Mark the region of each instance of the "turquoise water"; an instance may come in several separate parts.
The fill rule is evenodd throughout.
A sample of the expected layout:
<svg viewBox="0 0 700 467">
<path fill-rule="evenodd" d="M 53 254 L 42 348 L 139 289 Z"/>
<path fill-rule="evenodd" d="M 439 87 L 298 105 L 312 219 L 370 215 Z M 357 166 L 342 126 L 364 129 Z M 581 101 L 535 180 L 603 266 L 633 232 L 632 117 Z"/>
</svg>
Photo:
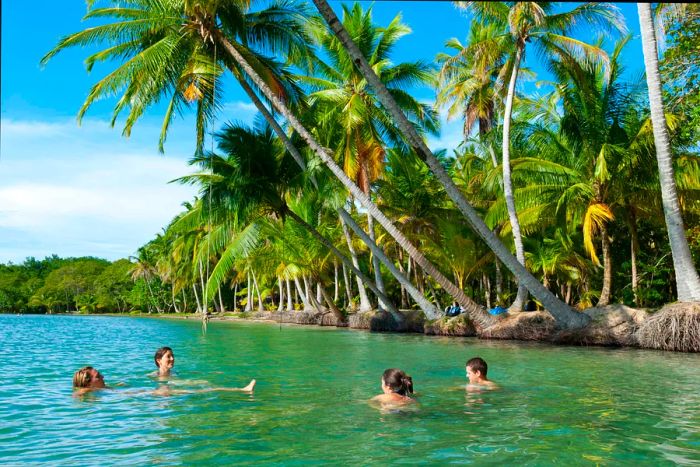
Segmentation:
<svg viewBox="0 0 700 467">
<path fill-rule="evenodd" d="M 0 315 L 0 464 L 100 465 L 311 464 L 492 464 L 496 465 L 587 464 L 638 464 L 645 465 L 700 464 L 700 355 L 648 351 L 566 347 L 415 335 L 375 334 L 359 331 L 230 322 L 211 322 L 204 333 L 200 322 L 141 318 Z M 164 344 L 174 348 L 180 387 L 202 387 L 186 380 L 205 380 L 216 386 L 243 387 L 253 376 L 259 381 L 254 394 L 218 392 L 160 397 L 149 393 L 159 384 L 146 376 L 154 369 L 153 352 Z M 380 392 L 379 377 L 386 367 L 400 367 L 413 376 L 419 403 L 414 411 L 381 412 L 365 401 Z M 502 386 L 501 390 L 477 394 L 465 393 L 464 361 L 477 354 L 489 362 L 489 376 Z M 71 380 L 74 370 L 91 363 L 104 374 L 107 384 L 124 383 L 116 389 L 96 392 L 81 398 L 72 397 Z"/>
</svg>

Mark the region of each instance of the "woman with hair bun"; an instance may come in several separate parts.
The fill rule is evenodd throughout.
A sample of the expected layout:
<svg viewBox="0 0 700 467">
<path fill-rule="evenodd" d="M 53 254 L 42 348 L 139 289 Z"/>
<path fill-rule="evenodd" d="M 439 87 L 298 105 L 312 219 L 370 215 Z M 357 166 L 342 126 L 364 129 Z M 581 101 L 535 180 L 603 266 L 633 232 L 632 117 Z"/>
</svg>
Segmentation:
<svg viewBox="0 0 700 467">
<path fill-rule="evenodd" d="M 372 401 L 376 401 L 382 404 L 398 405 L 402 405 L 414 402 L 416 401 L 409 396 L 414 393 L 412 378 L 403 371 L 395 368 L 391 368 L 384 371 L 381 380 L 381 385 L 383 393 L 372 398 Z"/>
</svg>

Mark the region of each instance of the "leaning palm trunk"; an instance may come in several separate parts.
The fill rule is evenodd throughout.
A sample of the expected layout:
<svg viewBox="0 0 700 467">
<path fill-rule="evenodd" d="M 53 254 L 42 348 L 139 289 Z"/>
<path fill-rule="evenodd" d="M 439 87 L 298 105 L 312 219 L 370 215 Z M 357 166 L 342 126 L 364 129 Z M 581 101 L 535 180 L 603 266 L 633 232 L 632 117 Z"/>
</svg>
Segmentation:
<svg viewBox="0 0 700 467">
<path fill-rule="evenodd" d="M 199 313 L 201 312 L 201 303 L 197 292 L 196 285 L 197 284 L 193 284 L 192 286 L 194 293 L 197 306 L 196 312 Z"/>
<path fill-rule="evenodd" d="M 352 302 L 353 290 L 352 292 L 351 284 L 345 263 L 344 262 L 342 266 L 343 272 L 343 276 L 345 291 L 346 292 L 347 304 L 346 309 L 350 309 Z"/>
<path fill-rule="evenodd" d="M 502 159 L 503 185 L 504 195 L 515 246 L 516 256 L 521 265 L 525 266 L 525 257 L 519 220 L 515 205 L 511 174 L 510 153 L 510 129 L 512 117 L 512 110 L 516 84 L 521 60 L 524 48 L 524 42 L 519 40 L 518 44 L 512 72 L 509 84 L 505 106 L 503 128 Z M 513 311 L 521 311 L 526 298 L 527 290 L 520 280 L 519 282 L 518 291 L 515 299 L 510 308 Z"/>
<path fill-rule="evenodd" d="M 356 269 L 360 270 L 359 262 L 354 248 L 352 244 L 352 239 L 347 229 L 347 227 L 341 214 L 340 218 L 341 224 L 353 265 Z M 359 276 L 356 277 L 360 302 L 359 312 L 364 312 L 368 311 L 372 308 L 362 281 Z"/>
<path fill-rule="evenodd" d="M 260 290 L 258 286 L 258 284 L 254 271 L 252 273 L 253 282 L 256 292 L 258 300 L 258 310 L 262 312 L 264 309 L 263 303 Z"/>
<path fill-rule="evenodd" d="M 266 108 L 246 81 L 242 78 L 235 68 L 232 71 L 247 94 L 256 107 L 270 125 L 299 166 L 305 171 L 306 165 L 303 158 L 279 124 Z M 348 263 L 346 258 L 337 249 L 333 250 L 335 255 L 346 265 L 353 271 L 359 270 L 359 263 L 346 228 L 341 216 L 341 221 L 345 234 L 352 260 L 352 266 Z M 369 311 L 371 306 L 364 287 L 364 283 L 370 284 L 362 276 L 356 275 L 360 298 L 360 311 Z M 386 304 L 385 309 L 391 312 L 395 320 L 401 321 L 402 319 L 398 312 L 394 313 L 395 307 L 390 304 Z M 348 307 L 351 303 L 351 288 L 346 288 L 349 290 Z M 316 185 L 315 177 L 310 180 Z M 384 263 L 388 268 L 390 260 Z M 384 292 L 380 291 L 381 295 L 385 296 Z M 339 212 L 344 210 L 340 207 Z M 389 303 L 387 298 L 385 303 Z"/>
<path fill-rule="evenodd" d="M 294 277 L 294 282 L 298 296 L 299 296 L 303 304 L 304 308 L 304 310 L 308 310 L 311 308 L 307 299 L 307 297 L 301 287 L 299 282 L 298 277 Z"/>
<path fill-rule="evenodd" d="M 381 275 L 380 264 L 379 258 L 373 253 L 372 256 L 372 264 L 374 271 L 375 282 L 378 288 L 381 292 L 385 292 L 384 284 L 383 279 Z M 371 215 L 367 212 L 368 228 L 369 238 L 371 243 L 376 244 L 376 236 L 373 219 Z M 379 302 L 379 308 L 380 310 L 384 309 L 383 303 Z"/>
<path fill-rule="evenodd" d="M 397 269 L 391 261 L 387 258 L 382 249 L 377 246 L 375 242 L 369 241 L 364 241 L 370 246 L 372 253 L 384 263 L 398 280 L 400 284 L 404 287 L 419 306 L 428 319 L 437 319 L 439 316 L 439 310 L 428 301 L 413 285 L 408 278 Z M 366 233 L 358 226 L 347 212 L 338 210 L 342 220 L 348 224 L 355 233 L 363 240 L 369 240 Z"/>
<path fill-rule="evenodd" d="M 387 310 L 397 322 L 402 322 L 403 318 L 398 312 L 386 295 L 378 290 L 375 284 L 370 280 L 343 255 L 329 240 L 324 237 L 313 227 L 292 211 L 288 209 L 287 214 L 316 238 L 320 242 L 334 254 L 356 275 L 375 293 L 380 300 L 387 304 Z M 338 210 L 344 213 L 349 216 L 347 212 L 343 210 Z"/>
<path fill-rule="evenodd" d="M 319 289 L 328 307 L 331 311 L 338 321 L 345 321 L 345 318 L 342 313 L 335 304 L 327 292 L 324 287 L 320 286 L 320 289 Z M 320 285 L 321 281 L 320 282 L 320 278 L 318 284 Z"/>
<path fill-rule="evenodd" d="M 428 148 L 369 65 L 359 49 L 353 42 L 333 11 L 325 0 L 312 0 L 334 33 L 342 43 L 373 89 L 384 106 L 390 113 L 400 130 L 416 153 L 428 166 L 443 186 L 447 193 L 467 219 L 472 228 L 527 289 L 538 299 L 553 316 L 560 327 L 573 328 L 585 326 L 591 319 L 586 315 L 576 312 L 557 298 L 540 283 L 510 252 L 486 225 L 466 199 L 444 168 Z M 468 309 L 469 317 L 483 316 L 486 312 L 479 307 L 479 311 Z M 474 303 L 462 293 L 465 303 Z M 451 290 L 446 289 L 455 298 Z M 462 304 L 463 299 L 457 301 Z"/>
<path fill-rule="evenodd" d="M 303 278 L 305 289 L 307 300 L 311 307 L 317 311 L 323 311 L 321 304 L 317 300 L 314 296 L 311 285 L 310 287 L 308 276 L 304 275 Z"/>
<path fill-rule="evenodd" d="M 206 288 L 204 282 L 204 275 L 201 257 L 198 262 L 199 273 L 201 286 L 202 296 L 202 307 L 201 311 L 203 320 L 207 320 L 208 316 L 208 296 Z"/>
<path fill-rule="evenodd" d="M 668 132 L 663 107 L 655 31 L 652 17 L 651 4 L 638 3 L 638 9 L 650 105 L 653 130 L 664 214 L 672 253 L 679 301 L 700 301 L 700 279 L 694 265 L 687 241 L 678 198 L 675 180 Z"/>
<path fill-rule="evenodd" d="M 345 173 L 337 164 L 325 148 L 321 146 L 303 125 L 297 119 L 283 102 L 278 98 L 244 58 L 218 30 L 210 31 L 217 39 L 231 56 L 270 101 L 273 105 L 287 120 L 332 172 L 350 192 L 397 242 L 437 283 L 459 303 L 464 307 L 477 328 L 481 329 L 493 323 L 493 318 L 487 313 L 485 309 L 466 296 L 466 294 L 448 279 L 411 243 L 376 206 L 369 198 Z"/>
</svg>

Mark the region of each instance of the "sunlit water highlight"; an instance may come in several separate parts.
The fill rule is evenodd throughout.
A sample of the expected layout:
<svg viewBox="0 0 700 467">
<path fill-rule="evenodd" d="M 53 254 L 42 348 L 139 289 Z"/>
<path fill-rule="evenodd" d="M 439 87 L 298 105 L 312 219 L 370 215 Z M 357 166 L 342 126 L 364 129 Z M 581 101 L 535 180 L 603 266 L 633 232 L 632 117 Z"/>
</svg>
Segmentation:
<svg viewBox="0 0 700 467">
<path fill-rule="evenodd" d="M 0 464 L 100 465 L 311 464 L 492 464 L 496 465 L 587 464 L 636 464 L 645 465 L 700 464 L 700 355 L 623 349 L 581 348 L 410 335 L 376 334 L 358 331 L 232 322 L 210 322 L 205 334 L 199 322 L 140 318 L 0 315 Z M 180 388 L 190 385 L 187 380 L 207 380 L 211 386 L 243 387 L 253 376 L 259 381 L 254 394 L 218 392 L 160 397 L 149 393 L 160 384 L 147 376 L 154 370 L 153 352 L 162 345 L 174 347 Z M 387 367 L 401 367 L 414 377 L 419 405 L 413 411 L 381 412 L 366 402 L 379 391 L 380 374 Z M 490 364 L 489 375 L 502 386 L 502 390 L 476 394 L 465 393 L 464 361 L 478 354 Z M 91 363 L 103 373 L 108 384 L 124 383 L 116 389 L 97 392 L 82 398 L 72 397 L 71 380 L 74 370 Z"/>
</svg>

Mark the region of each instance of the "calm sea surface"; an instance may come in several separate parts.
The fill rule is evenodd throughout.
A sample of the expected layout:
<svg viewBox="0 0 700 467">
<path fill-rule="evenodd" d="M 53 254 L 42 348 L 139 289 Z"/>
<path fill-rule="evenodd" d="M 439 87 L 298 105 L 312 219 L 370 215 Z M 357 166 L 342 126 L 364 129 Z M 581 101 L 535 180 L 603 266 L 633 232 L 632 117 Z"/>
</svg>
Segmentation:
<svg viewBox="0 0 700 467">
<path fill-rule="evenodd" d="M 0 464 L 98 465 L 317 464 L 373 465 L 383 464 L 610 465 L 700 465 L 700 355 L 647 351 L 565 347 L 414 335 L 376 334 L 359 331 L 223 322 L 209 323 L 205 333 L 200 322 L 141 318 L 0 315 Z M 232 392 L 210 392 L 163 397 L 151 393 L 160 383 L 149 378 L 155 349 L 165 344 L 175 349 L 177 378 L 169 383 L 178 388 L 241 387 L 254 377 L 259 381 L 254 395 Z M 413 376 L 419 402 L 415 410 L 381 412 L 366 401 L 380 392 L 380 375 L 388 367 L 400 367 Z M 465 393 L 464 362 L 477 354 L 489 363 L 489 374 L 503 389 L 479 394 Z M 99 369 L 116 389 L 100 391 L 81 398 L 72 397 L 71 382 L 73 371 L 89 363 Z"/>
</svg>

